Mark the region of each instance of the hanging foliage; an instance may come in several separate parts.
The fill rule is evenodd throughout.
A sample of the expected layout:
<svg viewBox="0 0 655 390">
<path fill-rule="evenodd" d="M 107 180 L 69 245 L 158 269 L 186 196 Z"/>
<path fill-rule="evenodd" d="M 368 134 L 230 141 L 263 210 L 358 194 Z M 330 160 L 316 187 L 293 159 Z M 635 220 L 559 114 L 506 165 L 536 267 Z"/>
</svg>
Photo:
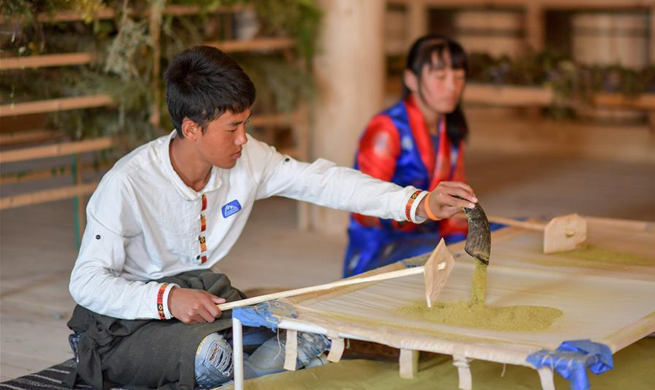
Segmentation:
<svg viewBox="0 0 655 390">
<path fill-rule="evenodd" d="M 254 9 L 261 24 L 258 36 L 294 38 L 297 43 L 295 50 L 306 66 L 279 53 L 255 54 L 241 53 L 233 55 L 243 66 L 256 84 L 259 97 L 253 112 L 290 112 L 303 99 L 312 98 L 312 81 L 309 64 L 314 51 L 320 13 L 313 0 L 274 0 L 270 1 L 242 0 L 207 1 L 201 0 L 46 0 L 37 1 L 0 0 L 4 20 L 3 27 L 11 33 L 0 35 L 0 50 L 12 57 L 80 52 L 92 53 L 95 61 L 89 65 L 30 70 L 25 69 L 0 72 L 0 104 L 89 95 L 107 94 L 113 97 L 117 107 L 67 111 L 49 115 L 47 126 L 66 132 L 72 140 L 109 135 L 123 135 L 135 143 L 142 142 L 171 129 L 167 115 L 162 115 L 161 128 L 154 129 L 152 117 L 157 95 L 153 86 L 157 85 L 162 97 L 164 86 L 160 76 L 154 74 L 155 54 L 153 34 L 158 34 L 161 55 L 157 60 L 160 69 L 165 69 L 169 61 L 185 48 L 205 42 L 234 39 L 237 20 L 234 13 L 241 9 Z M 166 14 L 166 5 L 188 5 L 200 7 L 200 13 L 180 15 Z M 54 22 L 47 20 L 65 11 L 74 11 L 82 16 L 78 21 Z M 113 19 L 97 19 L 98 12 L 113 11 Z M 164 102 L 159 101 L 159 112 L 167 113 Z M 149 31 L 153 26 L 161 26 L 161 31 Z"/>
</svg>

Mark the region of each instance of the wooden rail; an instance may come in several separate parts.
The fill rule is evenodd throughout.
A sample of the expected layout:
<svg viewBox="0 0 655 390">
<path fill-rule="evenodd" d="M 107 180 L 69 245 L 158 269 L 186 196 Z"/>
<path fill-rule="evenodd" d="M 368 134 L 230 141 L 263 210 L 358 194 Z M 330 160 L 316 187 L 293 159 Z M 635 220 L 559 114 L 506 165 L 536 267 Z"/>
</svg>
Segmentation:
<svg viewBox="0 0 655 390">
<path fill-rule="evenodd" d="M 98 182 L 88 183 L 34 192 L 26 194 L 17 195 L 0 198 L 0 210 L 20 207 L 37 204 L 66 199 L 87 195 L 92 193 L 97 186 Z"/>
<path fill-rule="evenodd" d="M 180 16 L 190 16 L 200 14 L 201 12 L 218 13 L 231 13 L 243 11 L 247 6 L 242 5 L 228 6 L 220 6 L 206 9 L 202 9 L 198 6 L 184 5 L 168 5 L 163 12 L 164 15 Z M 54 13 L 42 13 L 37 16 L 37 21 L 45 23 L 72 22 L 85 20 L 86 16 L 80 12 L 72 10 L 67 10 Z M 107 20 L 117 18 L 116 12 L 110 8 L 103 8 L 96 12 L 92 18 L 98 20 Z M 150 16 L 150 9 L 143 10 L 134 12 L 131 15 L 144 18 Z M 6 23 L 8 19 L 0 16 L 0 23 Z"/>
<path fill-rule="evenodd" d="M 4 58 L 0 58 L 0 70 L 6 70 L 32 68 L 55 67 L 59 66 L 82 65 L 90 63 L 94 61 L 94 57 L 91 53 L 79 52 L 81 53 L 60 54 L 44 55 Z"/>
<path fill-rule="evenodd" d="M 115 145 L 115 139 L 110 137 L 104 137 L 85 141 L 73 142 L 68 142 L 50 145 L 0 152 L 0 164 L 46 158 L 57 157 L 68 155 L 101 150 L 109 148 Z"/>
<path fill-rule="evenodd" d="M 295 41 L 288 38 L 260 38 L 262 39 L 244 40 L 218 41 L 219 42 L 206 42 L 205 45 L 215 47 L 227 53 L 249 51 L 262 51 L 292 49 L 295 45 Z"/>
<path fill-rule="evenodd" d="M 540 106 L 547 106 L 555 103 L 555 93 L 548 87 L 540 87 L 500 86 L 470 83 L 466 87 L 463 99 L 465 103 L 481 104 L 501 106 L 521 107 Z M 644 94 L 633 97 L 627 97 L 621 94 L 605 93 L 597 93 L 592 100 L 594 105 L 599 106 L 608 107 L 625 108 L 650 111 L 655 111 L 655 94 Z"/>
<path fill-rule="evenodd" d="M 92 95 L 90 96 L 76 97 L 45 100 L 21 103 L 16 103 L 0 105 L 0 117 L 4 117 L 33 114 L 45 113 L 62 111 L 86 108 L 92 108 L 114 106 L 115 103 L 110 95 Z"/>
</svg>

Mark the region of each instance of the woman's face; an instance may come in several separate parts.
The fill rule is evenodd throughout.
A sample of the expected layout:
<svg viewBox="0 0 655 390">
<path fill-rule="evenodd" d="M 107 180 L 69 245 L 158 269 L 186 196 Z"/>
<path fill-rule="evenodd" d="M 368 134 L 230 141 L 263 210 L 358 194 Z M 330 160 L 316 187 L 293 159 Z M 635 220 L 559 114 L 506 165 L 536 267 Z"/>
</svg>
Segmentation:
<svg viewBox="0 0 655 390">
<path fill-rule="evenodd" d="M 466 80 L 465 69 L 452 69 L 450 53 L 445 51 L 442 60 L 434 57 L 433 64 L 439 65 L 431 67 L 427 64 L 423 66 L 420 79 L 416 78 L 414 74 L 408 71 L 406 77 L 406 84 L 411 91 L 421 100 L 425 107 L 439 114 L 444 114 L 451 113 L 460 101 L 464 88 Z M 411 78 L 413 75 L 413 80 L 407 80 L 408 76 Z"/>
</svg>

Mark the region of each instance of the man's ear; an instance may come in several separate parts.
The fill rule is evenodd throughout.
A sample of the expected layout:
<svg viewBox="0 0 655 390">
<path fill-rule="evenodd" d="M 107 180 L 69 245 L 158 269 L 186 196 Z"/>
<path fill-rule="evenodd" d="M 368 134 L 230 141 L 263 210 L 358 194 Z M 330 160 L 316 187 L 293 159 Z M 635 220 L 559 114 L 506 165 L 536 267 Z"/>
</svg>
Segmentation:
<svg viewBox="0 0 655 390">
<path fill-rule="evenodd" d="M 418 87 L 419 83 L 418 78 L 412 71 L 406 69 L 403 73 L 403 79 L 405 86 L 407 86 L 413 93 L 417 92 L 419 88 Z"/>
<path fill-rule="evenodd" d="M 182 131 L 184 138 L 193 141 L 195 141 L 202 130 L 199 124 L 188 118 L 184 118 L 182 124 Z"/>
</svg>

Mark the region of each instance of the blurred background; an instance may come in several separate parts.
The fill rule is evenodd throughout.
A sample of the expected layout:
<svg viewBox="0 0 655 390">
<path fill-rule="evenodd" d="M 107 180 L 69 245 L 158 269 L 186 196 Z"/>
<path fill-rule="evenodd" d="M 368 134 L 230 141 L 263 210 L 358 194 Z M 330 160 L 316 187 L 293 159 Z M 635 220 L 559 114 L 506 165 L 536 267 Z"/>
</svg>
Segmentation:
<svg viewBox="0 0 655 390">
<path fill-rule="evenodd" d="M 173 130 L 164 103 L 162 74 L 171 58 L 193 44 L 213 45 L 229 53 L 243 66 L 258 88 L 249 133 L 297 159 L 309 161 L 322 157 L 352 167 L 359 137 L 371 117 L 400 98 L 406 53 L 415 38 L 434 32 L 457 39 L 469 54 L 469 68 L 463 101 L 470 132 L 466 147 L 467 177 L 488 213 L 512 217 L 549 217 L 567 213 L 655 221 L 655 3 L 639 0 L 268 0 L 202 1 L 198 0 L 0 0 L 0 283 L 1 381 L 50 366 L 70 357 L 65 323 L 74 307 L 66 287 L 84 225 L 84 206 L 103 174 L 130 149 Z M 345 247 L 348 214 L 281 199 L 260 201 L 240 242 L 218 267 L 243 289 L 305 286 L 339 279 Z"/>
</svg>

